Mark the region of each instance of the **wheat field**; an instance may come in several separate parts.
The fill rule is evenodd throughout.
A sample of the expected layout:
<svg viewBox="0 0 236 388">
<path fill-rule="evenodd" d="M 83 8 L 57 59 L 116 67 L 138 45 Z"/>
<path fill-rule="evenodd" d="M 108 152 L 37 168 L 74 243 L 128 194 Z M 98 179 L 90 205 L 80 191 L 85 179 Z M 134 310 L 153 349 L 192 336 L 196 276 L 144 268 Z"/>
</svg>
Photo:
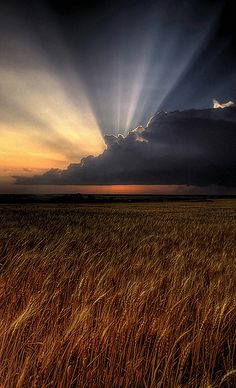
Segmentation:
<svg viewBox="0 0 236 388">
<path fill-rule="evenodd" d="M 197 202 L 96 205 L 0 205 L 0 386 L 5 388 L 12 387 L 104 387 L 185 388 L 236 387 L 235 355 L 236 339 L 235 259 L 236 255 L 236 201 L 219 200 L 210 202 Z"/>
</svg>

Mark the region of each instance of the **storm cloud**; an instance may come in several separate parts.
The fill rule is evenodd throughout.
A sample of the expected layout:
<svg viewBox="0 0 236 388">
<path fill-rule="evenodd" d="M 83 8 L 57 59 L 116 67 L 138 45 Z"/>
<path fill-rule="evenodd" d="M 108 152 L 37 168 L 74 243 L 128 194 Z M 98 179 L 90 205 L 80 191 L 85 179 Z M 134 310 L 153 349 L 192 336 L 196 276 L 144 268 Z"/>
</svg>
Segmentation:
<svg viewBox="0 0 236 388">
<path fill-rule="evenodd" d="M 223 109 L 213 109 L 178 111 L 168 113 L 161 112 L 152 117 L 145 128 L 139 127 L 129 132 L 125 137 L 121 135 L 116 136 L 112 135 L 105 136 L 106 148 L 102 154 L 96 157 L 90 155 L 82 159 L 80 163 L 72 163 L 65 169 L 52 169 L 43 174 L 30 177 L 16 176 L 16 184 L 25 185 L 111 185 L 119 184 L 168 185 L 184 185 L 205 186 L 212 185 L 236 187 L 236 106 L 231 106 Z"/>
</svg>

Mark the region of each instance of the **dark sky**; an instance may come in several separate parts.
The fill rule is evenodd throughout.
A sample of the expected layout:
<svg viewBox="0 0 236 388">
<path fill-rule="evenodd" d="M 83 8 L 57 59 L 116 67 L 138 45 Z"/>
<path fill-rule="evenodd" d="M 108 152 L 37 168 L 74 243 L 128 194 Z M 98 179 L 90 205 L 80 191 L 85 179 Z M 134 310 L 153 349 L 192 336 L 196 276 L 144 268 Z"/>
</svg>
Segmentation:
<svg viewBox="0 0 236 388">
<path fill-rule="evenodd" d="M 1 40 L 14 39 L 17 47 L 17 40 L 30 39 L 31 44 L 49 64 L 76 100 L 78 91 L 67 79 L 67 75 L 72 65 L 81 80 L 102 133 L 128 130 L 139 124 L 145 124 L 148 119 L 156 110 L 163 109 L 167 110 L 210 107 L 212 97 L 221 100 L 236 100 L 236 78 L 235 74 L 236 56 L 236 37 L 235 26 L 236 4 L 234 0 L 197 0 L 113 1 L 70 0 L 20 1 L 14 2 L 2 0 L 1 5 Z M 33 64 L 28 57 L 15 58 L 16 54 L 3 49 L 7 61 L 20 60 L 19 66 L 29 67 Z"/>
<path fill-rule="evenodd" d="M 0 133 L 3 145 L 0 149 L 0 162 L 8 157 L 3 170 L 5 175 L 13 172 L 18 160 L 20 176 L 26 168 L 29 175 L 37 175 L 51 168 L 64 168 L 71 163 L 77 166 L 81 158 L 90 154 L 99 156 L 105 148 L 103 141 L 105 135 L 119 135 L 128 136 L 129 131 L 140 125 L 145 127 L 150 117 L 160 110 L 168 111 L 211 108 L 213 97 L 221 102 L 236 101 L 236 30 L 235 26 L 236 4 L 235 0 L 216 0 L 94 1 L 58 0 L 20 1 L 2 0 L 0 6 Z M 208 172 L 207 179 L 194 180 L 182 178 L 173 183 L 169 172 L 168 179 L 156 177 L 159 170 L 154 168 L 150 181 L 148 175 L 144 177 L 132 179 L 136 184 L 159 184 L 207 184 L 213 167 Z M 222 140 L 229 132 L 232 143 L 232 129 L 227 122 L 224 136 L 224 125 L 216 126 Z M 15 150 L 14 137 L 19 132 L 22 154 Z M 105 178 L 106 183 L 123 182 L 122 174 L 116 178 Z M 201 146 L 212 140 L 212 124 L 210 128 Z M 111 163 L 118 163 L 116 170 L 125 169 L 119 165 L 120 154 L 117 159 L 111 158 Z M 221 172 L 220 180 L 229 186 L 231 174 L 225 180 Z M 183 155 L 189 154 L 181 134 Z M 126 170 L 125 184 L 132 183 Z M 214 159 L 216 166 L 224 155 Z M 196 129 L 200 125 L 192 123 L 191 118 L 190 123 Z M 163 160 L 169 157 L 170 148 Z M 202 165 L 206 168 L 208 157 Z M 179 124 L 175 122 L 174 133 Z M 160 164 L 159 156 L 154 162 Z M 219 183 L 216 176 L 213 183 Z M 78 179 L 72 178 L 79 185 Z"/>
</svg>

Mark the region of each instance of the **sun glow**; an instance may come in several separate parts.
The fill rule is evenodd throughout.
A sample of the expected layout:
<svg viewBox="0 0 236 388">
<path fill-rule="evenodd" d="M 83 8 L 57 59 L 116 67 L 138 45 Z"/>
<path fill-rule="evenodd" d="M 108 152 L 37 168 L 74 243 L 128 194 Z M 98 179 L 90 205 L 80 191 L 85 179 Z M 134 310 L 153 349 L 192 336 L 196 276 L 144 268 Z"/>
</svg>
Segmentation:
<svg viewBox="0 0 236 388">
<path fill-rule="evenodd" d="M 1 136 L 0 149 L 0 174 L 4 175 L 8 169 L 14 176 L 14 172 L 39 169 L 45 171 L 51 168 L 64 168 L 72 162 L 79 162 L 81 158 L 90 154 L 96 155 L 102 152 L 105 147 L 103 138 L 86 93 L 86 89 L 80 77 L 66 45 L 52 21 L 48 33 L 48 40 L 52 48 L 56 48 L 58 62 L 55 66 L 52 52 L 49 53 L 29 28 L 27 24 L 22 25 L 21 20 L 8 15 L 2 22 L 6 27 L 3 51 L 0 61 L 0 132 Z"/>
<path fill-rule="evenodd" d="M 5 70 L 1 69 L 1 85 L 9 97 L 4 99 L 0 112 L 2 117 L 0 129 L 1 137 L 1 151 L 0 156 L 1 166 L 11 167 L 15 165 L 17 169 L 26 167 L 46 169 L 54 167 L 63 168 L 70 162 L 77 161 L 89 154 L 98 155 L 104 148 L 104 141 L 88 103 L 83 95 L 76 101 L 72 102 L 60 83 L 52 74 L 45 72 L 22 71 L 20 76 L 11 69 Z"/>
</svg>

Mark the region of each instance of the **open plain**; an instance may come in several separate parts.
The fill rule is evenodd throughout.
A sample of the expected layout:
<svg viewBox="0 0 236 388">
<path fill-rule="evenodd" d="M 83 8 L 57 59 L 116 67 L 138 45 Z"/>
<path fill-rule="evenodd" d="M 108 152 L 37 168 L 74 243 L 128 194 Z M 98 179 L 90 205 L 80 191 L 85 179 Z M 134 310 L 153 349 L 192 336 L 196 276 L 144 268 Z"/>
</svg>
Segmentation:
<svg viewBox="0 0 236 388">
<path fill-rule="evenodd" d="M 235 266 L 236 250 L 236 200 L 216 200 L 204 202 L 142 203 L 63 205 L 0 205 L 0 387 L 125 387 L 178 388 L 234 387 L 236 382 L 235 360 L 236 304 L 235 294 L 236 276 Z"/>
</svg>

